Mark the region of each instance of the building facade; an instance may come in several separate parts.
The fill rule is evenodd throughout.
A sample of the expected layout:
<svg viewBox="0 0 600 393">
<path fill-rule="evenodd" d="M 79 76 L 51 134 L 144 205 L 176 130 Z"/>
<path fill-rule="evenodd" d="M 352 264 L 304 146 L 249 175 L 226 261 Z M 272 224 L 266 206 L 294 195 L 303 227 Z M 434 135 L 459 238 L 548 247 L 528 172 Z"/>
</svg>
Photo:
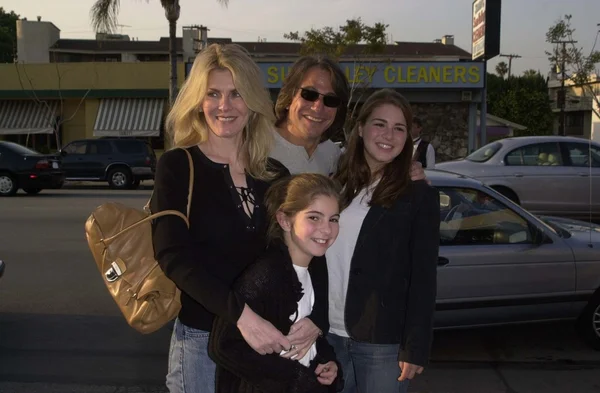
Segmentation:
<svg viewBox="0 0 600 393">
<path fill-rule="evenodd" d="M 592 139 L 600 142 L 600 121 L 598 107 L 600 100 L 600 79 L 599 75 L 591 74 L 587 86 L 576 86 L 571 79 L 565 80 L 565 101 L 564 105 L 565 119 L 565 127 L 564 134 L 570 136 L 575 136 L 587 139 Z M 561 109 L 559 97 L 559 93 L 562 89 L 560 75 L 555 72 L 550 72 L 548 84 L 549 94 L 551 101 L 552 109 L 556 116 L 554 125 L 556 134 L 562 135 L 562 130 L 559 129 L 560 125 L 560 117 Z"/>
<path fill-rule="evenodd" d="M 54 150 L 75 139 L 108 136 L 148 138 L 158 151 L 169 147 L 164 134 L 164 119 L 168 110 L 168 38 L 155 41 L 141 41 L 125 35 L 98 35 L 92 40 L 60 39 L 60 31 L 51 22 L 19 20 L 17 24 L 20 33 L 17 63 L 0 65 L 0 138 L 15 140 L 41 150 Z M 424 135 L 435 147 L 440 161 L 465 156 L 468 152 L 469 134 L 477 131 L 477 107 L 485 79 L 483 63 L 470 61 L 471 55 L 454 44 L 452 35 L 441 39 L 426 43 L 400 42 L 386 46 L 381 54 L 363 57 L 361 45 L 349 48 L 339 62 L 352 88 L 352 107 L 358 107 L 375 88 L 391 88 L 400 91 L 412 103 L 415 114 L 425 120 Z M 265 85 L 275 99 L 291 65 L 298 57 L 301 44 L 290 42 L 236 42 L 248 51 L 263 71 Z M 213 42 L 230 43 L 231 39 L 209 37 L 205 26 L 190 26 L 182 28 L 182 37 L 177 40 L 178 66 L 178 80 L 181 85 L 197 53 Z"/>
</svg>

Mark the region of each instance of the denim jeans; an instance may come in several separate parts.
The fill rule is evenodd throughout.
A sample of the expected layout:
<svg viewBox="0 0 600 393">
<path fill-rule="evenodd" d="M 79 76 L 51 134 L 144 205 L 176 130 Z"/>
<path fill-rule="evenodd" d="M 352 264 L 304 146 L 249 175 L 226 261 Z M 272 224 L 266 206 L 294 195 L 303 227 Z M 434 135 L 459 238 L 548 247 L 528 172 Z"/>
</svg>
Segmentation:
<svg viewBox="0 0 600 393">
<path fill-rule="evenodd" d="M 327 337 L 329 342 L 333 347 L 338 361 L 342 369 L 344 384 L 343 393 L 407 393 L 409 381 L 398 382 L 401 371 L 399 367 L 398 357 L 399 345 L 395 344 L 373 344 L 358 342 L 348 338 L 338 336 L 330 333 Z"/>
<path fill-rule="evenodd" d="M 208 357 L 208 348 L 209 332 L 195 329 L 182 324 L 178 318 L 175 322 L 170 345 L 168 368 L 168 373 L 166 379 L 166 385 L 170 393 L 215 393 L 215 380 L 216 364 Z"/>
</svg>

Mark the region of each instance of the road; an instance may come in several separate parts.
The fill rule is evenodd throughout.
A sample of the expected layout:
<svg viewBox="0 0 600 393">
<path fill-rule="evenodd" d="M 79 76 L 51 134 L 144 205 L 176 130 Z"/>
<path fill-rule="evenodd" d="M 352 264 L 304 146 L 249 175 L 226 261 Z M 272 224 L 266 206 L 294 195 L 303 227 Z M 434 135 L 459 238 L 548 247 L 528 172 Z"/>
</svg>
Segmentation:
<svg viewBox="0 0 600 393">
<path fill-rule="evenodd" d="M 97 186 L 84 189 L 44 191 L 38 196 L 19 194 L 15 197 L 0 199 L 0 257 L 8 264 L 5 276 L 0 281 L 0 393 L 123 392 L 163 392 L 170 330 L 166 329 L 147 336 L 138 334 L 126 325 L 105 289 L 84 238 L 84 222 L 95 207 L 108 200 L 141 207 L 150 195 L 150 190 L 112 191 Z M 410 392 L 452 393 L 465 392 L 497 393 L 600 392 L 600 353 L 589 349 L 577 339 L 571 323 L 564 323 L 436 332 L 431 365 L 411 386 Z"/>
</svg>

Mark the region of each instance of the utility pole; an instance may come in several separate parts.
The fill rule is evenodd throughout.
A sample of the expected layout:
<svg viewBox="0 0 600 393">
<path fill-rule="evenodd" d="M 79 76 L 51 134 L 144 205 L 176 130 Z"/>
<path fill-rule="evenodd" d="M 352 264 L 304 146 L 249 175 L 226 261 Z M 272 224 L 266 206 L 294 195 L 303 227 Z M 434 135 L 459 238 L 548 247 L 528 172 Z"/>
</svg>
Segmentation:
<svg viewBox="0 0 600 393">
<path fill-rule="evenodd" d="M 509 80 L 511 76 L 512 60 L 514 58 L 521 58 L 522 56 L 515 54 L 501 54 L 498 56 L 503 57 L 507 57 L 509 58 L 508 71 L 508 78 Z"/>
<path fill-rule="evenodd" d="M 559 122 L 559 135 L 566 136 L 566 115 L 565 111 L 566 97 L 565 85 L 566 73 L 565 69 L 566 55 L 566 44 L 574 44 L 578 41 L 566 40 L 559 40 L 557 41 L 552 41 L 552 43 L 557 44 L 562 44 L 562 49 L 560 57 L 561 79 L 561 88 L 557 95 L 557 103 L 560 109 Z"/>
</svg>

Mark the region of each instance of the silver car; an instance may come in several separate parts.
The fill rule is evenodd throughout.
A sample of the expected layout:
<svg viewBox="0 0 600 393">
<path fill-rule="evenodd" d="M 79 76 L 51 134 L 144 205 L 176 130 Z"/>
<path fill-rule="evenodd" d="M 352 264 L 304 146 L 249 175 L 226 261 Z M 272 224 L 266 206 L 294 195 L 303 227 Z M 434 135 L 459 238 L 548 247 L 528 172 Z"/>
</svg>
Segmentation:
<svg viewBox="0 0 600 393">
<path fill-rule="evenodd" d="M 535 137 L 519 137 L 503 139 L 486 145 L 462 160 L 447 162 L 436 164 L 436 168 L 477 178 L 535 214 L 548 214 L 574 218 L 589 218 L 590 214 L 596 219 L 600 219 L 600 144 L 576 137 L 544 136 Z"/>
<path fill-rule="evenodd" d="M 595 349 L 600 349 L 600 226 L 566 218 L 536 217 L 491 188 L 474 179 L 443 171 L 427 171 L 427 176 L 440 193 L 440 248 L 438 264 L 438 290 L 435 323 L 436 328 L 447 328 L 568 319 L 577 320 L 582 335 Z"/>
</svg>

